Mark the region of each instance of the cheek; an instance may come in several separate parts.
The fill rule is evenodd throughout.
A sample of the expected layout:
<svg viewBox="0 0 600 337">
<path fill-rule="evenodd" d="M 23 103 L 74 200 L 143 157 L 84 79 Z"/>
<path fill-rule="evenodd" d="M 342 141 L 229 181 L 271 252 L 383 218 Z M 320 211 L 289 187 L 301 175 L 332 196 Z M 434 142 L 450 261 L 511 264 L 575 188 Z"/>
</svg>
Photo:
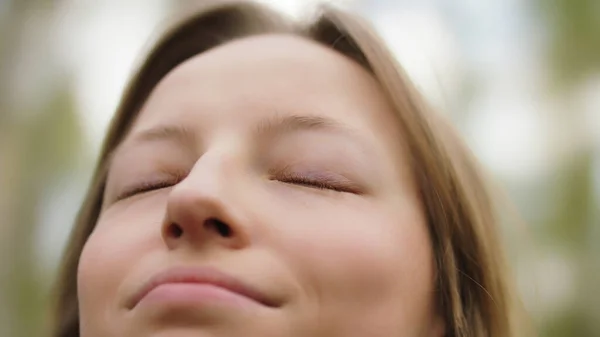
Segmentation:
<svg viewBox="0 0 600 337">
<path fill-rule="evenodd" d="M 136 205 L 131 207 L 119 209 L 110 209 L 101 216 L 94 231 L 87 241 L 81 254 L 78 269 L 78 292 L 81 318 L 83 324 L 88 320 L 93 321 L 95 325 L 109 318 L 102 315 L 122 305 L 123 298 L 121 293 L 123 282 L 132 271 L 149 252 L 160 243 L 160 222 L 163 213 L 156 211 L 147 211 L 153 209 L 161 209 L 157 207 L 151 208 L 147 205 L 140 207 Z M 135 211 L 144 208 L 144 212 Z"/>
<path fill-rule="evenodd" d="M 366 308 L 375 311 L 391 307 L 395 309 L 394 313 L 428 308 L 433 284 L 433 261 L 427 228 L 419 211 L 408 209 L 401 211 L 383 209 L 379 207 L 357 206 L 334 212 L 313 213 L 290 228 L 296 228 L 285 241 L 287 254 L 292 259 L 289 263 L 295 270 L 308 292 L 318 298 L 320 309 L 343 312 L 351 315 L 352 310 L 364 313 Z"/>
</svg>

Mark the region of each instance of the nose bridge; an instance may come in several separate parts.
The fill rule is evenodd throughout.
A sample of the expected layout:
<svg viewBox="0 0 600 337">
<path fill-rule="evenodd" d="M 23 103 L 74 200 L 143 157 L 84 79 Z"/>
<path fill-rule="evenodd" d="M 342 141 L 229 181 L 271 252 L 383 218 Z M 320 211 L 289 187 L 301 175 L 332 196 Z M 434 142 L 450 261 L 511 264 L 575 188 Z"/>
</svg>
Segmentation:
<svg viewBox="0 0 600 337">
<path fill-rule="evenodd" d="M 195 162 L 187 177 L 174 188 L 175 192 L 178 188 L 185 190 L 190 189 L 199 195 L 197 196 L 226 198 L 231 195 L 233 186 L 241 180 L 243 176 L 244 162 L 247 158 L 243 155 L 248 150 L 245 146 L 241 138 L 241 132 L 227 131 L 212 134 L 211 139 L 206 145 L 206 150 Z M 191 198 L 194 193 L 190 193 Z"/>
<path fill-rule="evenodd" d="M 231 156 L 228 157 L 223 151 L 216 151 L 207 153 L 198 159 L 190 171 L 188 175 L 177 187 L 181 187 L 184 189 L 191 189 L 198 193 L 206 196 L 213 195 L 221 195 L 226 192 L 227 187 L 226 183 L 233 178 L 232 161 Z"/>
<path fill-rule="evenodd" d="M 230 199 L 232 186 L 237 179 L 235 159 L 225 151 L 220 150 L 205 153 L 205 154 L 197 160 L 187 177 L 173 188 L 169 202 L 179 204 L 183 207 L 190 207 L 195 210 L 199 211 L 206 208 L 223 207 L 226 202 Z"/>
</svg>

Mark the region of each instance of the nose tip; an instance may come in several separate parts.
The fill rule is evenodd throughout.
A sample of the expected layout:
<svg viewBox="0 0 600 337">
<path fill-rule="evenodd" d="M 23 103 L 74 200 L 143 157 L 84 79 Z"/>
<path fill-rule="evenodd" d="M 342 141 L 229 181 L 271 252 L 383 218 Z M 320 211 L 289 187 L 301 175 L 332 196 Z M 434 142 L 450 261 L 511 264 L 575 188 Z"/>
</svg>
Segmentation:
<svg viewBox="0 0 600 337">
<path fill-rule="evenodd" d="M 194 186 L 189 182 L 180 182 L 181 186 L 177 186 L 172 189 L 167 201 L 167 210 L 165 219 L 163 223 L 162 234 L 164 242 L 172 249 L 183 245 L 194 246 L 211 243 L 215 243 L 232 248 L 239 248 L 249 243 L 248 229 L 240 213 L 242 206 L 237 204 L 232 198 L 228 198 L 217 189 L 203 188 L 203 186 Z"/>
</svg>

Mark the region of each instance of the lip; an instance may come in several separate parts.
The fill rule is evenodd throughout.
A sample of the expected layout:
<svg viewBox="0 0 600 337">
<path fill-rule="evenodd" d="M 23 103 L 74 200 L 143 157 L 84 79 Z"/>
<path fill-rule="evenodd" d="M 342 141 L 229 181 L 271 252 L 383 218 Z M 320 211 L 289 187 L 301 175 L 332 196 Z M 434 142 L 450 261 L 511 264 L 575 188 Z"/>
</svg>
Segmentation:
<svg viewBox="0 0 600 337">
<path fill-rule="evenodd" d="M 131 310 L 135 308 L 146 296 L 159 287 L 165 285 L 204 285 L 218 288 L 246 298 L 263 306 L 274 308 L 279 306 L 276 301 L 255 288 L 233 277 L 214 268 L 206 267 L 197 268 L 183 267 L 176 267 L 158 273 L 151 277 L 131 298 L 127 303 L 127 308 Z"/>
</svg>

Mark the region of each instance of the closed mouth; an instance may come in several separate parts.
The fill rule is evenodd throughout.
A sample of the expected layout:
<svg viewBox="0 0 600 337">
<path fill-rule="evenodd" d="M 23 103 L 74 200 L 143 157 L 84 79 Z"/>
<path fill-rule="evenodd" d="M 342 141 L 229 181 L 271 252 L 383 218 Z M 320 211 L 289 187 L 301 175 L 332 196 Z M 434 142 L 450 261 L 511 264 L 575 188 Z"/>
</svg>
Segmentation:
<svg viewBox="0 0 600 337">
<path fill-rule="evenodd" d="M 201 267 L 202 268 L 177 267 L 160 272 L 149 279 L 130 299 L 127 303 L 127 308 L 130 310 L 135 308 L 145 296 L 161 285 L 182 283 L 193 284 L 201 284 L 215 286 L 237 294 L 266 307 L 275 308 L 280 306 L 281 304 L 256 289 L 233 277 L 213 268 Z"/>
</svg>

